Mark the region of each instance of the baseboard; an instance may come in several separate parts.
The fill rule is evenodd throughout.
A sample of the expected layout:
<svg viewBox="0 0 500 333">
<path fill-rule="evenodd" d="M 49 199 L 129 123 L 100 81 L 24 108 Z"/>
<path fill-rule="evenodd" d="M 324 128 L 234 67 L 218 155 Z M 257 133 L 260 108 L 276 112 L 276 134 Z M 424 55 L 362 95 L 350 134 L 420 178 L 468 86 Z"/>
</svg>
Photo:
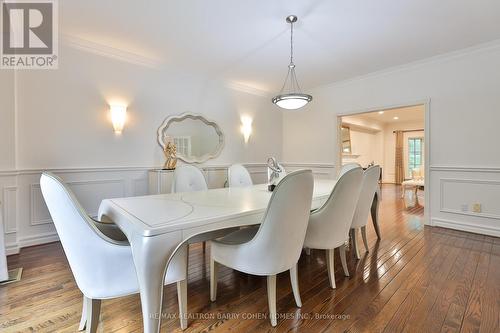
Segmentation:
<svg viewBox="0 0 500 333">
<path fill-rule="evenodd" d="M 59 241 L 59 238 L 56 232 L 49 232 L 51 233 L 47 233 L 36 235 L 30 236 L 19 239 L 18 242 L 20 248 L 48 243 L 52 242 Z"/>
<path fill-rule="evenodd" d="M 17 243 L 7 244 L 6 249 L 6 254 L 9 255 L 18 254 L 22 248 L 54 242 L 59 241 L 59 238 L 56 232 L 47 233 L 30 236 L 19 239 Z"/>
<path fill-rule="evenodd" d="M 491 236 L 500 237 L 500 228 L 495 228 L 490 226 L 486 226 L 477 224 L 473 224 L 455 221 L 443 219 L 436 218 L 432 218 L 432 225 L 435 226 L 451 229 L 463 231 Z"/>
<path fill-rule="evenodd" d="M 5 248 L 5 252 L 7 256 L 12 255 L 18 254 L 20 252 L 20 248 L 18 244 L 16 243 L 9 243 L 11 244 L 6 244 Z"/>
</svg>

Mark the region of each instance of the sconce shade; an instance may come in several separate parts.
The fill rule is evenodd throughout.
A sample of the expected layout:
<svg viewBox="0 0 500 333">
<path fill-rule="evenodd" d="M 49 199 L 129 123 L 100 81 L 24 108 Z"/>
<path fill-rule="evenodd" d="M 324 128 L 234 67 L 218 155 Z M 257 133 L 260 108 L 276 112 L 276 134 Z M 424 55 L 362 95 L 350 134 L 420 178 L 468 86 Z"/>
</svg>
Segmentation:
<svg viewBox="0 0 500 333">
<path fill-rule="evenodd" d="M 250 135 L 251 135 L 252 131 L 252 118 L 248 117 L 242 117 L 241 120 L 242 125 L 241 126 L 241 131 L 244 137 L 245 144 L 246 143 L 248 143 Z"/>
<path fill-rule="evenodd" d="M 126 106 L 120 105 L 112 105 L 111 104 L 110 109 L 111 118 L 115 134 L 121 134 L 123 130 L 126 118 Z"/>
</svg>

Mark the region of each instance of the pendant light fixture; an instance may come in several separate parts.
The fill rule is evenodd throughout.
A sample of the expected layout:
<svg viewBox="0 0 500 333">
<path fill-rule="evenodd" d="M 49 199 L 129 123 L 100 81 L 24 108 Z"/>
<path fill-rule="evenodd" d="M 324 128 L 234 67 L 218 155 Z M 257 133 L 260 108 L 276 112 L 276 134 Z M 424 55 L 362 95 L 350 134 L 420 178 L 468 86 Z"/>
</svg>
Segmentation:
<svg viewBox="0 0 500 333">
<path fill-rule="evenodd" d="M 291 15 L 286 18 L 286 22 L 290 24 L 291 28 L 290 49 L 290 62 L 288 66 L 288 72 L 284 83 L 279 94 L 272 99 L 272 102 L 281 108 L 291 110 L 300 108 L 304 106 L 312 100 L 312 96 L 307 94 L 302 93 L 296 77 L 295 69 L 295 65 L 293 61 L 293 25 L 298 19 L 296 15 Z"/>
</svg>

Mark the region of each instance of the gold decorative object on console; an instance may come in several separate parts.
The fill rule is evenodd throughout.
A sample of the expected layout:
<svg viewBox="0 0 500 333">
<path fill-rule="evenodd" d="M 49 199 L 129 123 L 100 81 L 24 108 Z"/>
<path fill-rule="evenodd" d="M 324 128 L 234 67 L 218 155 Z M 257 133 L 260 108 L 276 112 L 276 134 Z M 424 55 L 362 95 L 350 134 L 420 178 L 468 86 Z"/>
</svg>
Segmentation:
<svg viewBox="0 0 500 333">
<path fill-rule="evenodd" d="M 176 157 L 177 150 L 176 145 L 171 142 L 168 142 L 164 149 L 164 153 L 166 158 L 166 161 L 164 165 L 164 169 L 169 170 L 173 170 L 176 168 L 177 160 L 177 155 Z"/>
</svg>

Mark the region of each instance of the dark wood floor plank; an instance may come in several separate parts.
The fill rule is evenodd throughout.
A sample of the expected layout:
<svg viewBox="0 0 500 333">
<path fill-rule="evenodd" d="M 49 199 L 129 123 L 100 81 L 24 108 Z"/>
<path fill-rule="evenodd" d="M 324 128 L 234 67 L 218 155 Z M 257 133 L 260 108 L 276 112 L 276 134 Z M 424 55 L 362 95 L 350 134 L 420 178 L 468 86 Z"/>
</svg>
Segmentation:
<svg viewBox="0 0 500 333">
<path fill-rule="evenodd" d="M 357 332 L 368 331 L 379 332 L 383 331 L 386 325 L 412 288 L 418 281 L 425 272 L 425 259 L 428 254 L 423 247 L 411 260 L 390 282 L 390 283 L 381 290 L 358 315 L 355 321 L 348 330 Z M 439 249 L 438 245 L 432 250 L 435 254 Z"/>
<path fill-rule="evenodd" d="M 486 332 L 500 332 L 500 323 L 499 325 L 500 317 L 500 255 L 496 254 L 500 249 L 500 244 L 496 243 L 492 245 L 492 254 L 490 258 L 490 263 L 488 271 L 484 296 L 483 301 L 481 304 L 481 320 L 479 332 L 481 333 Z"/>
<path fill-rule="evenodd" d="M 466 333 L 479 332 L 479 329 L 481 321 L 481 310 L 486 291 L 486 283 L 490 262 L 492 243 L 488 242 L 485 242 L 479 258 L 478 264 L 472 285 L 470 295 L 461 327 L 461 332 Z"/>
<path fill-rule="evenodd" d="M 425 255 L 426 257 L 430 258 L 430 262 L 425 273 L 414 287 L 410 291 L 407 296 L 400 305 L 384 329 L 387 332 L 401 332 L 404 328 L 408 319 L 413 312 L 415 307 L 419 304 L 427 289 L 435 280 L 436 276 L 434 273 L 442 268 L 445 264 L 447 260 L 450 261 L 458 254 L 448 250 L 445 237 L 450 237 L 448 236 L 443 236 L 443 240 L 439 241 L 434 237 L 438 236 L 430 234 L 426 239 L 431 242 L 430 237 L 434 238 L 434 244 L 440 244 L 440 247 L 432 246 L 432 252 L 428 251 Z M 445 255 L 442 254 L 443 251 Z"/>
</svg>

